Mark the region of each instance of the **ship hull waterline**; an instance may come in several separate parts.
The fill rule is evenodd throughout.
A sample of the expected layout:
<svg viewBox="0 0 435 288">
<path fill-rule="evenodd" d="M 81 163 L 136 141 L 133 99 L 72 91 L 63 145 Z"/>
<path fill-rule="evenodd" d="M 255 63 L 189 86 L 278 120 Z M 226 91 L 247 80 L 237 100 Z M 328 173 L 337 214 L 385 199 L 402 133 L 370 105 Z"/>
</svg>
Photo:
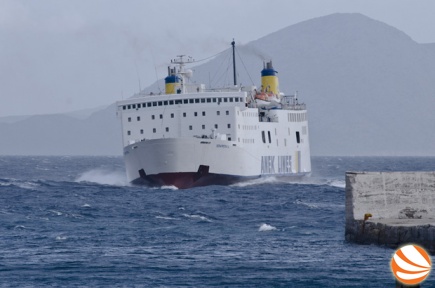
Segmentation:
<svg viewBox="0 0 435 288">
<path fill-rule="evenodd" d="M 127 171 L 127 175 L 130 182 L 135 185 L 143 185 L 152 187 L 167 186 L 174 186 L 181 189 L 211 185 L 229 185 L 265 177 L 275 177 L 287 182 L 298 180 L 310 174 L 304 172 L 285 174 L 261 174 L 261 158 L 238 146 L 223 144 L 228 142 L 209 139 L 205 145 L 201 139 L 157 139 L 137 143 L 127 146 L 124 151 L 124 155 Z"/>
</svg>

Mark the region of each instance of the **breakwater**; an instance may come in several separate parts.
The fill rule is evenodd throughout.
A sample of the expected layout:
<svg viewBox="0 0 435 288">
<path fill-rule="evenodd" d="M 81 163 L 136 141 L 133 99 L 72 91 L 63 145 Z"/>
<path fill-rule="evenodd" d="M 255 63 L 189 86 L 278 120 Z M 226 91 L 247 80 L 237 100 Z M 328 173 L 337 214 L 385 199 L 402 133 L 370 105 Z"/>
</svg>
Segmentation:
<svg viewBox="0 0 435 288">
<path fill-rule="evenodd" d="M 435 172 L 346 172 L 346 219 L 345 236 L 347 241 L 363 244 L 377 244 L 395 248 L 406 243 L 413 243 L 421 245 L 428 250 L 431 254 L 435 254 Z"/>
</svg>

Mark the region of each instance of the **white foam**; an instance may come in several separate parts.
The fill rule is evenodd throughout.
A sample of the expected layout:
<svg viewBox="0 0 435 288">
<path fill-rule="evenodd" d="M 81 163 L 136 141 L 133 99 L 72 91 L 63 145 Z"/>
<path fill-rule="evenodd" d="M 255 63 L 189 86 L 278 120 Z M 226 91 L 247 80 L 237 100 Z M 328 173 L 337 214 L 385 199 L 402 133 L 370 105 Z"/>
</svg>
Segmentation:
<svg viewBox="0 0 435 288">
<path fill-rule="evenodd" d="M 266 177 L 262 177 L 255 179 L 237 183 L 231 185 L 231 186 L 240 187 L 245 187 L 255 185 L 265 184 L 272 183 L 282 182 L 283 181 L 279 181 L 276 177 L 270 176 Z"/>
<path fill-rule="evenodd" d="M 164 189 L 173 190 L 177 190 L 179 189 L 175 186 L 171 185 L 164 186 L 166 185 L 158 187 L 153 187 L 150 189 L 159 189 L 157 190 Z"/>
<path fill-rule="evenodd" d="M 258 231 L 262 232 L 267 231 L 272 231 L 277 230 L 277 228 L 271 225 L 264 223 L 259 227 Z"/>
<path fill-rule="evenodd" d="M 195 214 L 183 214 L 183 216 L 189 218 L 194 219 L 198 219 L 202 221 L 212 222 L 211 221 L 211 220 L 204 216 Z"/>
<path fill-rule="evenodd" d="M 154 217 L 158 219 L 169 220 L 177 220 L 179 219 L 171 217 L 163 216 L 156 216 Z"/>
<path fill-rule="evenodd" d="M 344 180 L 331 180 L 328 184 L 333 187 L 344 188 L 346 187 L 346 184 Z"/>
<path fill-rule="evenodd" d="M 55 240 L 56 239 L 58 241 L 62 241 L 67 239 L 67 237 L 65 236 L 56 236 Z"/>
<path fill-rule="evenodd" d="M 98 168 L 94 169 L 84 172 L 74 181 L 79 182 L 89 182 L 106 185 L 117 186 L 128 186 L 129 184 L 126 177 L 125 173 L 120 171 L 111 171 L 107 169 Z"/>
<path fill-rule="evenodd" d="M 83 207 L 87 207 L 87 208 L 91 207 L 91 205 L 86 203 L 83 205 L 81 206 Z"/>
</svg>

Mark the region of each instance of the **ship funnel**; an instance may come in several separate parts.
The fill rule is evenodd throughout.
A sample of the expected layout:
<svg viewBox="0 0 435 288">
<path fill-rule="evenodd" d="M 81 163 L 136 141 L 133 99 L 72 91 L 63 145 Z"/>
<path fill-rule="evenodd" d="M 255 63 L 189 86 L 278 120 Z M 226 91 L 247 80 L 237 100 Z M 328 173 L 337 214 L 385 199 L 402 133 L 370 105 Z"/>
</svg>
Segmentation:
<svg viewBox="0 0 435 288">
<path fill-rule="evenodd" d="M 165 93 L 168 94 L 173 94 L 178 93 L 177 89 L 178 90 L 180 86 L 180 79 L 176 74 L 176 68 L 172 68 L 168 67 L 168 75 L 165 79 Z"/>
<path fill-rule="evenodd" d="M 274 70 L 272 63 L 272 61 L 271 61 L 264 63 L 264 68 L 261 72 L 262 80 L 262 86 L 261 91 L 267 93 L 271 93 L 275 95 L 279 95 L 279 85 L 278 78 L 276 75 L 278 72 Z"/>
</svg>

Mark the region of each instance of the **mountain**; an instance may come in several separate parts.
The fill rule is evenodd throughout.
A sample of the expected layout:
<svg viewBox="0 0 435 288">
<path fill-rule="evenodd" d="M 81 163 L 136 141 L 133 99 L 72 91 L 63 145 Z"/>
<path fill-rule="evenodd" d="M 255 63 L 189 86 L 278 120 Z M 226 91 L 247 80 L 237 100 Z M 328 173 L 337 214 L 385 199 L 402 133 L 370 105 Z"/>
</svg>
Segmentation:
<svg viewBox="0 0 435 288">
<path fill-rule="evenodd" d="M 122 150 L 121 133 L 120 123 L 116 117 L 116 108 L 114 104 L 102 110 L 95 112 L 85 119 L 80 119 L 67 115 L 41 115 L 28 117 L 23 120 L 12 123 L 0 123 L 0 132 L 2 136 L 0 143 L 0 154 L 7 155 L 113 155 L 120 154 Z"/>
<path fill-rule="evenodd" d="M 435 112 L 435 44 L 419 44 L 395 28 L 360 14 L 333 14 L 292 25 L 237 48 L 238 80 L 244 85 L 259 85 L 263 59 L 272 59 L 280 80 L 280 90 L 290 95 L 298 90 L 299 100 L 307 104 L 309 116 L 310 140 L 313 155 L 411 155 L 415 156 L 435 155 Z M 0 123 L 0 154 L 86 154 L 96 155 L 121 153 L 120 127 L 115 116 L 115 106 L 96 112 L 86 119 L 77 119 L 63 115 L 36 116 L 13 123 Z M 221 53 L 212 60 L 193 68 L 194 74 L 191 81 L 216 87 L 231 84 L 232 76 L 225 65 L 230 63 L 230 53 Z M 142 93 L 156 92 L 165 85 L 161 81 L 145 89 Z"/>
</svg>

